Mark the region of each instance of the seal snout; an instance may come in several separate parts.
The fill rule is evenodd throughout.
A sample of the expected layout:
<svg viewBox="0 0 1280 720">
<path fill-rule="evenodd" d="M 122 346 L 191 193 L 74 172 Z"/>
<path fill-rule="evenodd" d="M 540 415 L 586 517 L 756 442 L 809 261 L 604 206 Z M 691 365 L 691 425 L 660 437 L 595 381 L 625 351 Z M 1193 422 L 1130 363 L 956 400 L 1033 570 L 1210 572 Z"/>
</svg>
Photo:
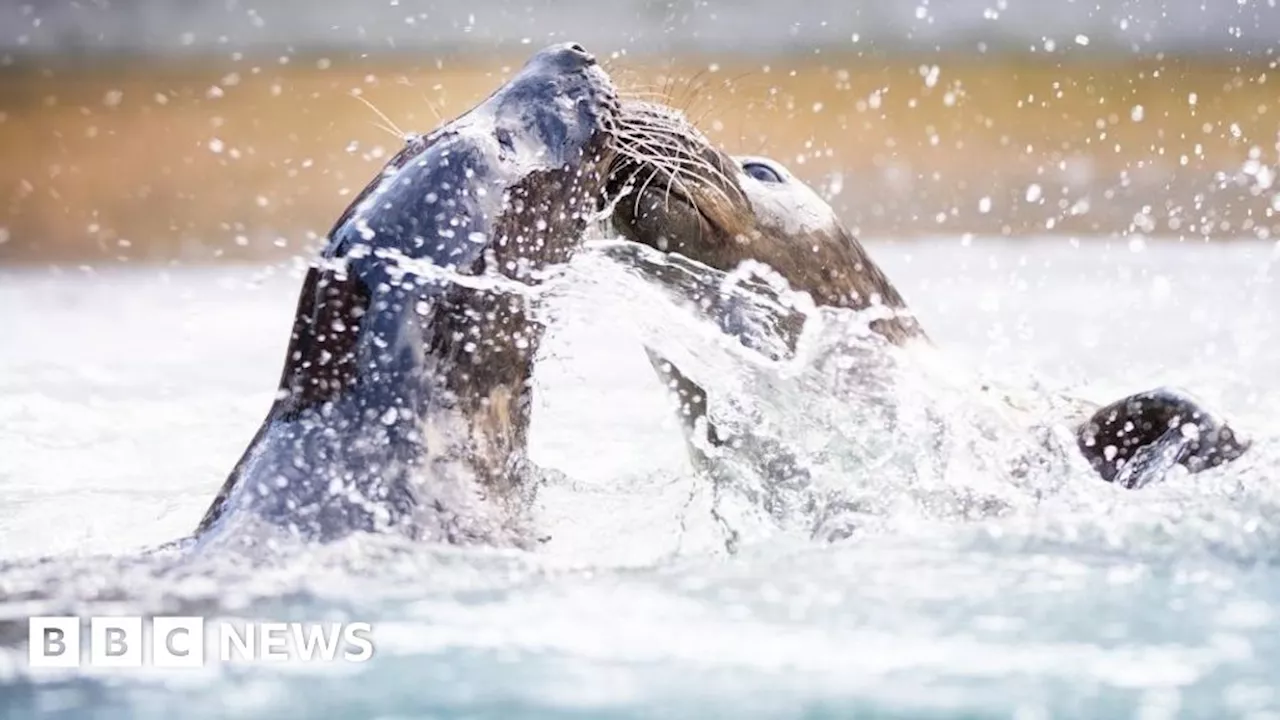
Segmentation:
<svg viewBox="0 0 1280 720">
<path fill-rule="evenodd" d="M 597 64 L 596 58 L 592 53 L 588 52 L 582 44 L 577 42 L 569 42 L 557 47 L 553 46 L 556 49 L 571 56 L 585 65 L 589 66 Z"/>
<path fill-rule="evenodd" d="M 580 43 L 573 42 L 568 44 L 568 50 L 577 54 L 588 64 L 595 64 L 596 60 L 595 56 L 587 51 Z"/>
<path fill-rule="evenodd" d="M 598 64 L 595 55 L 586 50 L 582 44 L 577 42 L 566 42 L 548 46 L 541 51 L 532 59 L 530 64 L 554 68 L 561 72 L 572 72 L 590 68 Z"/>
</svg>

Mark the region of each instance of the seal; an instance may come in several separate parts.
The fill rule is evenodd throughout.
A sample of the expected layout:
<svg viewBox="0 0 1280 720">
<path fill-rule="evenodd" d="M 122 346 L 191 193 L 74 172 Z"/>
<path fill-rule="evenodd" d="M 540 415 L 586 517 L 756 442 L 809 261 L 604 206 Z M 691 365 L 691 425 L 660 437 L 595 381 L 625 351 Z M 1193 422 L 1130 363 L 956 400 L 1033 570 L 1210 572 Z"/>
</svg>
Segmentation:
<svg viewBox="0 0 1280 720">
<path fill-rule="evenodd" d="M 765 264 L 785 279 L 792 290 L 808 293 L 817 305 L 854 310 L 884 309 L 869 327 L 896 346 L 931 342 L 892 283 L 826 202 L 781 164 L 763 156 L 733 156 L 716 147 L 678 111 L 657 103 L 627 100 L 621 106 L 616 157 L 609 182 L 615 228 L 627 239 L 669 253 L 678 254 L 728 274 L 746 260 Z M 1131 488 L 1145 485 L 1178 463 L 1194 473 L 1239 457 L 1249 446 L 1220 415 L 1209 411 L 1192 395 L 1174 388 L 1161 388 L 1132 395 L 1102 407 L 1091 405 L 1088 416 L 1076 428 L 1077 446 L 1102 478 Z M 706 421 L 706 392 L 670 362 L 650 350 L 650 358 L 660 375 L 676 390 L 696 461 L 706 461 L 696 447 L 703 442 L 720 445 L 715 427 Z M 714 308 L 723 329 L 739 333 L 731 307 Z"/>
<path fill-rule="evenodd" d="M 580 44 L 564 43 L 544 49 L 480 105 L 423 137 L 413 137 L 340 216 L 302 286 L 277 397 L 257 433 L 197 527 L 196 538 L 239 533 L 249 524 L 266 524 L 307 540 L 329 541 L 356 532 L 399 532 L 415 539 L 456 543 L 525 544 L 520 505 L 528 489 L 521 479 L 531 407 L 531 375 L 543 328 L 530 314 L 528 290 L 536 286 L 547 270 L 569 261 L 596 211 L 612 158 L 617 100 L 610 78 Z"/>
</svg>

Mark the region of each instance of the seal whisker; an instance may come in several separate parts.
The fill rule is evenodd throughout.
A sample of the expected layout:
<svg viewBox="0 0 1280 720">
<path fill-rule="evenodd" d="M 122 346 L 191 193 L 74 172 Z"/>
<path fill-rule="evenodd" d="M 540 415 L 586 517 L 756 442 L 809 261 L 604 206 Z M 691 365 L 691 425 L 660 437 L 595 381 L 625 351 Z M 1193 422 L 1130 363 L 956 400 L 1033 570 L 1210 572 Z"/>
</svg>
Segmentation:
<svg viewBox="0 0 1280 720">
<path fill-rule="evenodd" d="M 657 169 L 664 170 L 677 181 L 683 194 L 688 194 L 683 182 L 679 177 L 682 172 L 694 178 L 710 182 L 711 177 L 699 174 L 696 170 L 701 169 L 703 165 L 659 155 L 641 154 L 633 154 L 628 150 L 619 151 L 642 165 L 648 164 Z"/>
<path fill-rule="evenodd" d="M 630 91 L 620 94 L 620 99 L 627 101 L 664 102 L 666 99 L 660 90 L 641 90 L 637 91 Z"/>
<path fill-rule="evenodd" d="M 437 123 L 444 124 L 446 120 L 436 105 L 424 90 L 421 94 L 421 98 L 431 112 L 434 116 Z M 403 75 L 396 79 L 397 84 L 401 84 L 410 87 L 417 87 L 408 77 Z"/>
<path fill-rule="evenodd" d="M 668 151 L 676 156 L 671 158 L 662 157 L 661 159 L 699 164 L 704 163 L 703 159 L 697 156 L 689 149 L 681 146 L 668 137 L 648 132 L 638 132 L 623 130 L 618 133 L 621 146 L 625 147 L 629 144 L 647 149 L 662 156 L 662 151 Z"/>
<path fill-rule="evenodd" d="M 623 153 L 643 167 L 648 164 L 651 168 L 651 173 L 638 190 L 636 204 L 634 209 L 638 212 L 638 203 L 643 192 L 654 179 L 661 170 L 667 174 L 667 186 L 665 203 L 669 204 L 670 194 L 673 188 L 679 190 L 681 196 L 688 198 L 691 202 L 695 202 L 689 189 L 682 178 L 682 174 L 691 175 L 700 179 L 707 180 L 702 176 L 698 175 L 678 162 L 673 163 L 672 158 L 664 157 L 658 154 L 653 155 L 645 154 L 630 154 L 624 149 Z"/>
<path fill-rule="evenodd" d="M 721 169 L 700 156 L 693 155 L 686 149 L 678 147 L 679 157 L 663 157 L 658 164 L 665 166 L 672 166 L 677 170 L 682 168 L 694 177 L 707 181 L 707 185 L 724 198 L 731 201 L 729 195 L 719 186 L 724 185 L 733 188 L 735 194 L 741 196 L 742 191 Z M 697 170 L 707 170 L 707 175 L 699 174 Z M 658 150 L 650 145 L 649 150 Z M 686 154 L 688 159 L 683 158 Z"/>
<path fill-rule="evenodd" d="M 423 93 L 422 97 L 427 107 L 435 117 L 437 123 L 443 123 L 445 120 L 442 114 L 433 101 Z"/>
<path fill-rule="evenodd" d="M 692 76 L 685 80 L 685 86 L 681 102 L 676 105 L 682 112 L 686 112 L 701 97 L 702 91 L 708 83 L 702 80 L 713 71 L 708 67 L 704 67 Z"/>
<path fill-rule="evenodd" d="M 691 192 L 685 178 L 700 181 L 697 185 L 706 188 L 727 202 L 732 202 L 731 198 L 708 177 L 701 175 L 686 167 L 672 166 L 666 164 L 668 159 L 662 158 L 655 162 L 651 160 L 646 156 L 628 156 L 643 166 L 648 165 L 651 171 L 651 176 L 661 171 L 665 171 L 668 177 L 667 202 L 668 206 L 671 189 L 678 190 L 680 195 L 686 199 L 697 209 L 698 205 L 695 193 Z M 648 181 L 639 189 L 640 193 L 648 186 Z M 639 200 L 637 197 L 637 209 Z"/>
<path fill-rule="evenodd" d="M 734 188 L 735 193 L 741 194 L 741 190 L 725 176 L 723 172 L 703 159 L 689 160 L 664 156 L 655 157 L 648 155 L 631 155 L 627 149 L 620 149 L 620 153 L 624 154 L 642 164 L 648 164 L 666 171 L 671 175 L 678 175 L 682 172 L 694 179 L 702 180 L 704 185 L 727 201 L 731 202 L 731 198 L 720 186 L 721 182 Z M 711 170 L 710 174 L 706 175 L 696 172 L 705 168 Z M 681 181 L 682 194 L 689 194 Z"/>
<path fill-rule="evenodd" d="M 678 137 L 670 133 L 662 133 L 652 127 L 636 126 L 622 126 L 619 130 L 622 139 L 633 139 L 639 141 L 647 141 L 653 146 L 662 148 L 702 163 L 707 162 L 691 148 L 679 141 Z"/>
<path fill-rule="evenodd" d="M 361 94 L 354 92 L 349 95 L 362 103 L 372 111 L 386 124 L 389 133 L 390 132 L 403 140 L 408 139 L 411 135 L 402 130 L 394 121 Z"/>
<path fill-rule="evenodd" d="M 641 101 L 624 104 L 623 112 L 618 122 L 617 134 L 620 154 L 631 157 L 638 164 L 660 169 L 668 174 L 665 203 L 669 204 L 670 192 L 677 192 L 696 202 L 689 183 L 713 193 L 732 203 L 730 192 L 745 200 L 740 187 L 721 167 L 696 150 L 696 143 L 710 144 L 678 110 Z"/>
<path fill-rule="evenodd" d="M 650 170 L 649 175 L 637 190 L 635 201 L 633 207 L 633 212 L 636 216 L 640 216 L 640 204 L 643 198 L 644 191 L 653 180 L 659 173 L 661 168 L 655 167 Z"/>
<path fill-rule="evenodd" d="M 671 99 L 671 92 L 676 78 L 674 72 L 672 71 L 665 75 L 663 79 L 663 94 L 666 99 Z M 673 70 L 673 67 L 668 69 Z"/>
<path fill-rule="evenodd" d="M 658 156 L 654 159 L 659 162 L 670 162 L 674 164 L 685 164 L 697 167 L 704 165 L 705 161 L 701 158 L 694 155 L 686 149 L 668 142 L 658 136 L 647 136 L 623 135 L 620 139 L 627 141 L 631 146 L 645 149 Z M 669 157 L 661 154 L 665 150 L 675 153 L 675 157 Z"/>
</svg>

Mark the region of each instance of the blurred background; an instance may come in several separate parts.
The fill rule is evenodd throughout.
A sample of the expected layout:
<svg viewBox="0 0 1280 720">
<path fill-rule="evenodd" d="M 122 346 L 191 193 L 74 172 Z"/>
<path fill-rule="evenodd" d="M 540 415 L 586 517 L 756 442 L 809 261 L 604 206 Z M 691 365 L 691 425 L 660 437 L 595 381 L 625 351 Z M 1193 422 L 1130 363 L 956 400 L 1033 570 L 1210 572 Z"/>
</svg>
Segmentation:
<svg viewBox="0 0 1280 720">
<path fill-rule="evenodd" d="M 577 39 L 603 59 L 624 89 L 662 94 L 733 151 L 772 155 L 820 190 L 862 237 L 983 236 L 1208 240 L 1272 237 L 1280 233 L 1280 11 L 1275 0 L 555 0 L 374 0 L 0 0 L 0 263 L 197 262 L 277 258 L 307 252 L 400 142 L 363 98 L 403 131 L 426 131 L 481 99 L 543 44 Z"/>
</svg>

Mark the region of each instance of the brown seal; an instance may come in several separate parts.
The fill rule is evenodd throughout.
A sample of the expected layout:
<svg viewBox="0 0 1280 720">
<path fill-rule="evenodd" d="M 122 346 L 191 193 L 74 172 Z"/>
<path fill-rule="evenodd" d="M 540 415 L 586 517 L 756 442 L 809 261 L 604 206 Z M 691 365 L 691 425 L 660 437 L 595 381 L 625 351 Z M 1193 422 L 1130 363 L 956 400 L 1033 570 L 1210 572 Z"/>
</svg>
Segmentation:
<svg viewBox="0 0 1280 720">
<path fill-rule="evenodd" d="M 697 129 L 671 108 L 650 103 L 629 101 L 623 104 L 620 150 L 610 182 L 612 195 L 621 197 L 615 206 L 614 223 L 626 238 L 672 253 L 678 253 L 721 271 L 730 272 L 746 259 L 761 262 L 782 275 L 793 290 L 808 292 L 819 305 L 862 310 L 877 304 L 898 312 L 894 318 L 876 321 L 874 328 L 891 341 L 899 344 L 925 335 L 908 312 L 904 299 L 854 236 L 846 229 L 829 205 L 775 161 L 760 157 L 734 157 L 713 146 Z"/>
<path fill-rule="evenodd" d="M 817 305 L 858 310 L 881 306 L 888 315 L 870 322 L 871 329 L 896 346 L 928 339 L 897 289 L 827 203 L 779 163 L 763 157 L 734 157 L 718 148 L 675 109 L 649 102 L 624 102 L 619 121 L 618 153 L 610 180 L 614 226 L 628 239 L 670 253 L 677 253 L 727 274 L 747 260 L 763 263 L 782 276 L 793 290 L 808 293 Z M 1237 458 L 1248 448 L 1222 417 L 1205 409 L 1192 396 L 1178 390 L 1163 388 L 1131 396 L 1098 409 L 1077 427 L 1078 447 L 1102 477 L 1134 488 L 1163 476 L 1164 471 L 1179 463 L 1194 472 Z M 657 371 L 676 389 L 696 460 L 706 461 L 697 448 L 701 440 L 720 445 L 715 427 L 701 429 L 706 413 L 706 392 L 671 363 L 649 351 Z"/>
<path fill-rule="evenodd" d="M 405 146 L 338 219 L 319 262 L 306 273 L 276 403 L 198 527 L 198 538 L 243 534 L 251 526 L 281 528 L 305 539 L 332 540 L 353 532 L 396 531 L 416 538 L 453 542 L 524 543 L 520 517 L 525 490 L 521 478 L 530 413 L 531 373 L 543 329 L 529 314 L 527 289 L 537 285 L 541 271 L 570 260 L 599 201 L 612 156 L 616 95 L 609 77 L 580 45 L 564 43 L 539 52 L 507 83 L 476 108 Z"/>
</svg>

